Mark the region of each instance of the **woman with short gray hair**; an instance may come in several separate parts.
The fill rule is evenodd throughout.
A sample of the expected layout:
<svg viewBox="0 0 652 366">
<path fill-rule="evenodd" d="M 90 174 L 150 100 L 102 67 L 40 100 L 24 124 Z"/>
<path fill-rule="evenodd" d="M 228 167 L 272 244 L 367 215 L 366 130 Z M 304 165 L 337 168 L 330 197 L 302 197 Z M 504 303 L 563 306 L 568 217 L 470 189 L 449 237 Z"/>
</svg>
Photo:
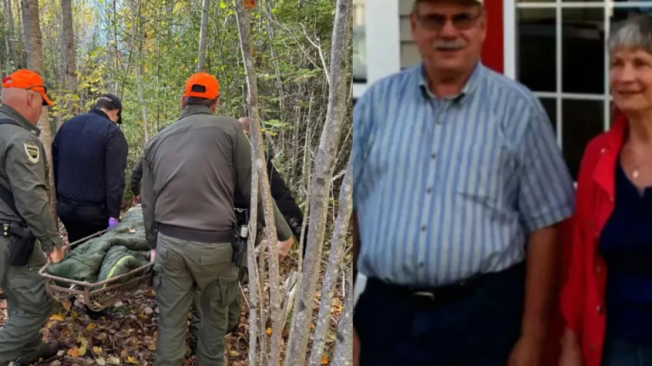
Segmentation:
<svg viewBox="0 0 652 366">
<path fill-rule="evenodd" d="M 616 109 L 614 121 L 610 130 L 593 139 L 587 147 L 581 164 L 578 182 L 576 209 L 573 221 L 574 231 L 569 246 L 572 253 L 569 268 L 561 298 L 561 306 L 567 328 L 562 341 L 561 366 L 652 366 L 652 16 L 640 16 L 627 20 L 617 27 L 608 43 L 610 59 L 610 89 Z"/>
</svg>

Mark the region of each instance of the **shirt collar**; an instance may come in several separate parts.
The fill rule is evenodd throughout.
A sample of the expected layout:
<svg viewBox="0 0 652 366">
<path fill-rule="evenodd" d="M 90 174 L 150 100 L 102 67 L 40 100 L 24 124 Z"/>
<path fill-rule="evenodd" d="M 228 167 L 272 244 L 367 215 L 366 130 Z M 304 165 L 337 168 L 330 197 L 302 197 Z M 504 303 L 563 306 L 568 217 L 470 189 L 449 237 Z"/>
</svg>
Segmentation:
<svg viewBox="0 0 652 366">
<path fill-rule="evenodd" d="M 14 120 L 22 127 L 26 129 L 32 133 L 36 136 L 40 136 L 40 129 L 33 124 L 26 120 L 23 116 L 10 106 L 4 104 L 0 106 L 0 112 L 5 114 Z"/>
<path fill-rule="evenodd" d="M 593 174 L 594 181 L 606 191 L 613 198 L 615 191 L 615 181 L 614 177 L 615 169 L 629 124 L 626 116 L 620 111 L 616 110 L 613 124 L 611 128 L 606 134 L 606 142 L 600 151 L 600 156 Z"/>
<path fill-rule="evenodd" d="M 456 96 L 444 98 L 446 99 L 460 102 L 468 95 L 474 92 L 485 72 L 485 67 L 480 60 L 478 61 L 475 66 L 468 80 L 462 90 L 461 93 Z M 435 99 L 436 98 L 429 88 L 426 80 L 425 65 L 422 63 L 417 69 L 418 75 L 419 87 L 423 93 L 424 96 Z"/>
<path fill-rule="evenodd" d="M 89 112 L 103 117 L 112 122 L 107 114 L 103 111 L 99 109 L 91 109 Z"/>
<path fill-rule="evenodd" d="M 209 107 L 203 106 L 187 106 L 183 111 L 180 117 L 180 119 L 191 115 L 198 114 L 212 114 L 212 113 Z"/>
</svg>

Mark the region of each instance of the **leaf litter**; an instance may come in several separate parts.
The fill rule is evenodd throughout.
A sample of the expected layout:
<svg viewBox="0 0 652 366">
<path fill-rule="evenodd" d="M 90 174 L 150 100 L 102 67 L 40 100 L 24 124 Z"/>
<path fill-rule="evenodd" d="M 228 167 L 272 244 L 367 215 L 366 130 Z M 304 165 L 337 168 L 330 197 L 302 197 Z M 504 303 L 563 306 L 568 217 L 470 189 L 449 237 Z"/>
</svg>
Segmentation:
<svg viewBox="0 0 652 366">
<path fill-rule="evenodd" d="M 55 309 L 43 329 L 44 339 L 58 340 L 60 344 L 57 356 L 39 364 L 53 366 L 75 366 L 98 365 L 102 366 L 129 365 L 152 365 L 156 348 L 158 312 L 155 301 L 155 292 L 150 288 L 144 288 L 134 293 L 106 310 L 99 319 L 91 319 L 86 313 L 85 306 L 77 301 L 66 301 L 55 304 Z M 229 359 L 229 366 L 248 366 L 248 309 L 245 304 L 238 329 L 226 338 L 226 353 Z M 326 337 L 326 343 L 321 364 L 328 366 L 335 342 L 334 330 L 342 308 L 342 293 L 338 289 L 335 294 L 330 329 Z M 7 302 L 0 290 L 0 327 L 7 320 Z M 198 366 L 196 358 L 190 356 L 190 348 L 186 346 L 186 360 L 183 366 Z M 284 279 L 290 271 L 296 269 L 285 260 L 280 267 Z M 283 336 L 283 342 L 287 345 L 288 335 L 291 325 L 287 323 Z M 314 329 L 319 308 L 315 306 L 311 328 Z M 266 329 L 266 334 L 271 338 L 271 329 Z M 308 353 L 312 346 L 312 340 L 309 341 Z M 247 286 L 244 293 L 248 297 Z"/>
</svg>

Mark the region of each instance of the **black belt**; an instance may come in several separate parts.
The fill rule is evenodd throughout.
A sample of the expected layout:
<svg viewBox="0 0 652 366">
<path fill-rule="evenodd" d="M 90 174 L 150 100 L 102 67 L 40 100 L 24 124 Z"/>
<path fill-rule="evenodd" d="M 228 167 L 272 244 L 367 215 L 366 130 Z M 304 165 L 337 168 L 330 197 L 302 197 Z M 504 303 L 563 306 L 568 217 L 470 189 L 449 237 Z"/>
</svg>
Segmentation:
<svg viewBox="0 0 652 366">
<path fill-rule="evenodd" d="M 524 273 L 524 264 L 520 263 L 510 268 L 499 272 L 478 275 L 462 281 L 453 284 L 430 288 L 406 286 L 387 283 L 377 278 L 369 278 L 366 283 L 365 290 L 375 290 L 389 293 L 398 297 L 408 298 L 416 303 L 435 304 L 450 301 L 464 297 L 471 294 L 475 290 L 485 286 L 492 282 L 510 278 L 510 277 L 519 275 L 518 271 Z"/>
<path fill-rule="evenodd" d="M 81 202 L 70 199 L 63 196 L 57 196 L 57 200 L 62 203 L 65 203 L 79 207 L 96 208 L 101 210 L 104 211 L 106 210 L 106 204 L 101 202 L 96 203 L 94 202 Z"/>
<path fill-rule="evenodd" d="M 233 230 L 221 231 L 212 231 L 193 229 L 176 226 L 160 223 L 158 223 L 158 231 L 164 235 L 183 240 L 200 242 L 205 243 L 231 243 L 234 239 L 234 234 Z"/>
</svg>

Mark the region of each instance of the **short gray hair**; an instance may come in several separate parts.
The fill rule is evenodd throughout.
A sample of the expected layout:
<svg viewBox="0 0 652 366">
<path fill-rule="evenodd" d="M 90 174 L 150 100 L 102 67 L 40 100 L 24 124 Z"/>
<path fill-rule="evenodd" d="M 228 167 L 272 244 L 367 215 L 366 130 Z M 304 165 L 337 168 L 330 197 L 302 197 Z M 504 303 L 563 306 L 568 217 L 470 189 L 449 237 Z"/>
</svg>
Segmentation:
<svg viewBox="0 0 652 366">
<path fill-rule="evenodd" d="M 638 49 L 652 54 L 652 17 L 648 15 L 639 15 L 621 22 L 617 25 L 608 41 L 608 51 L 610 56 L 613 56 L 619 49 Z"/>
</svg>

